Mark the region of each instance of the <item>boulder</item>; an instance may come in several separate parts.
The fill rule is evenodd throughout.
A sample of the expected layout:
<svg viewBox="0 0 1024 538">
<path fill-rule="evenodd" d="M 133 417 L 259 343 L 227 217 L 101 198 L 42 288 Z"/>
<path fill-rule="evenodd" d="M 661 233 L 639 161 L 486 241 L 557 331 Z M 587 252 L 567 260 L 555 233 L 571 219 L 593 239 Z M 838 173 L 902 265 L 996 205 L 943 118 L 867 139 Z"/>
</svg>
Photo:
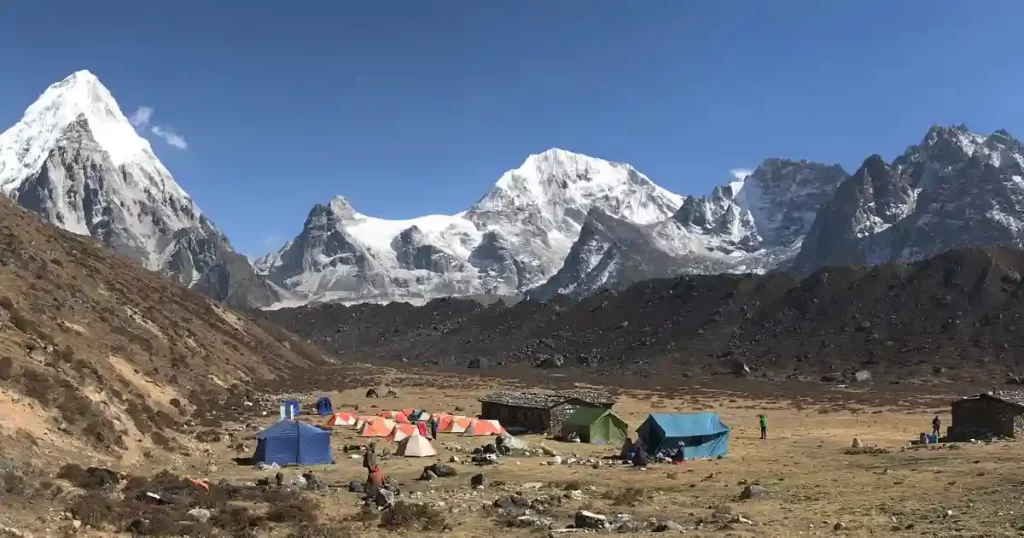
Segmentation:
<svg viewBox="0 0 1024 538">
<path fill-rule="evenodd" d="M 581 529 L 605 529 L 608 525 L 608 520 L 606 516 L 585 510 L 581 510 L 576 512 L 574 519 L 574 527 Z"/>
<path fill-rule="evenodd" d="M 748 485 L 740 492 L 740 499 L 750 499 L 754 498 L 761 497 L 767 492 L 766 488 L 758 485 Z"/>
<path fill-rule="evenodd" d="M 855 373 L 854 378 L 855 382 L 863 383 L 871 381 L 872 378 L 870 372 L 867 370 L 860 370 Z"/>
<path fill-rule="evenodd" d="M 482 488 L 486 487 L 488 483 L 488 479 L 484 474 L 480 473 L 475 475 L 471 479 L 471 486 L 478 488 Z"/>
<path fill-rule="evenodd" d="M 189 517 L 197 521 L 205 523 L 211 518 L 212 514 L 210 510 L 201 508 L 195 508 L 188 511 L 187 514 Z"/>
<path fill-rule="evenodd" d="M 680 524 L 674 521 L 670 520 L 665 521 L 661 522 L 653 529 L 653 532 L 685 532 L 685 528 Z"/>
</svg>

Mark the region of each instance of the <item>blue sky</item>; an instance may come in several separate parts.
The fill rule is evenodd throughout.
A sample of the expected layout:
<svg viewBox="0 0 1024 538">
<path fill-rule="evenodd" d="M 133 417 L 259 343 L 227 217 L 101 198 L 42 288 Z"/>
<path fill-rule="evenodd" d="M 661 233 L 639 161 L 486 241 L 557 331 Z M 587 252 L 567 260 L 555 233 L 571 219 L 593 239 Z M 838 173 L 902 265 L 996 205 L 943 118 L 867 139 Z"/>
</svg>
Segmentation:
<svg viewBox="0 0 1024 538">
<path fill-rule="evenodd" d="M 0 129 L 10 125 L 46 86 L 83 67 L 97 73 L 129 115 L 141 106 L 153 108 L 151 122 L 183 137 L 177 148 L 147 131 L 161 160 L 243 253 L 260 255 L 297 233 L 312 204 L 344 193 L 361 213 L 393 218 L 460 211 L 482 196 L 504 170 L 518 166 L 528 154 L 557 146 L 634 165 L 665 187 L 684 194 L 702 194 L 730 178 L 730 169 L 755 167 L 764 157 L 777 156 L 839 162 L 852 171 L 871 152 L 890 158 L 920 139 L 931 124 L 965 123 L 980 133 L 1002 128 L 1024 137 L 1024 70 L 1019 36 L 1024 4 L 1018 0 L 833 0 L 615 0 L 300 2 L 179 0 L 174 2 L 32 0 L 0 3 Z"/>
</svg>

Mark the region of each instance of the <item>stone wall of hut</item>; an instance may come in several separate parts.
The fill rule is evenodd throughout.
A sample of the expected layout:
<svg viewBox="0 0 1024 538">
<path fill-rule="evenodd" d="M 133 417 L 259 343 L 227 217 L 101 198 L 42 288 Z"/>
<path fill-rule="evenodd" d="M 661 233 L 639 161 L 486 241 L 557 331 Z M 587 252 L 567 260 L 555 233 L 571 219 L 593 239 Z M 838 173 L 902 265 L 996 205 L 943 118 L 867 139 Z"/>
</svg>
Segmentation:
<svg viewBox="0 0 1024 538">
<path fill-rule="evenodd" d="M 1024 412 L 1017 406 L 991 398 L 980 397 L 961 400 L 953 403 L 951 408 L 952 416 L 952 423 L 947 432 L 950 441 L 965 441 L 971 439 L 984 439 L 997 437 L 1016 438 L 1024 438 Z"/>
</svg>

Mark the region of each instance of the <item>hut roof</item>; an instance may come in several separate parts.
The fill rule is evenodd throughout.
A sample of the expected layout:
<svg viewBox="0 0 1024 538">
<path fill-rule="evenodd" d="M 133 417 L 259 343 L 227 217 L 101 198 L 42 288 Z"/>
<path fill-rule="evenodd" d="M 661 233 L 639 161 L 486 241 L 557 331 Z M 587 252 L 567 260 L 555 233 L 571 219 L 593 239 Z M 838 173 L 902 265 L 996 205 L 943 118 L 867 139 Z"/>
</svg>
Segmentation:
<svg viewBox="0 0 1024 538">
<path fill-rule="evenodd" d="M 978 394 L 972 397 L 975 398 L 985 397 L 994 399 L 1013 405 L 1024 408 L 1024 390 L 1003 390 L 1001 391 L 992 391 Z"/>
<path fill-rule="evenodd" d="M 554 392 L 531 391 L 527 392 L 501 391 L 487 394 L 478 401 L 518 407 L 540 408 L 544 409 L 553 407 L 570 399 L 574 399 L 595 405 L 614 404 L 615 400 L 608 394 L 600 391 L 584 390 L 571 390 Z"/>
</svg>

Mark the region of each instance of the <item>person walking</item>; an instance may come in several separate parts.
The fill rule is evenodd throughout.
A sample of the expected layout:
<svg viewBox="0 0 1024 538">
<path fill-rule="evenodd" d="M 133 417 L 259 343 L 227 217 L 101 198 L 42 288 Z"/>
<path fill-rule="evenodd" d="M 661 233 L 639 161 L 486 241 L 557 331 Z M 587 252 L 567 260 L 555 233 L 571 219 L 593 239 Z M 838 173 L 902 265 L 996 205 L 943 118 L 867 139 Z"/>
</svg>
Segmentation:
<svg viewBox="0 0 1024 538">
<path fill-rule="evenodd" d="M 767 439 L 767 419 L 765 414 L 758 414 L 759 421 L 761 434 L 760 439 L 764 440 Z"/>
</svg>

